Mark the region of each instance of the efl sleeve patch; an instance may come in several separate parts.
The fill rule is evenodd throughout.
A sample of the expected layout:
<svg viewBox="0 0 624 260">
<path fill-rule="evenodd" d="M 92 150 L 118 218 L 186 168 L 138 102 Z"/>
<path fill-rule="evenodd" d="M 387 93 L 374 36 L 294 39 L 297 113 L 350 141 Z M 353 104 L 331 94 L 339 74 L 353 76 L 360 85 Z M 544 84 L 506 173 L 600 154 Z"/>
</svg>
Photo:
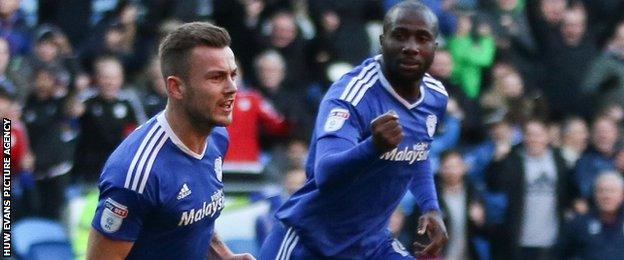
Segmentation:
<svg viewBox="0 0 624 260">
<path fill-rule="evenodd" d="M 100 226 L 104 231 L 109 233 L 113 233 L 119 230 L 123 221 L 128 215 L 128 208 L 124 205 L 117 202 L 111 198 L 107 198 L 105 202 L 105 207 L 102 214 L 100 221 Z"/>
<path fill-rule="evenodd" d="M 330 111 L 327 119 L 325 123 L 324 128 L 325 132 L 332 132 L 341 129 L 344 124 L 344 122 L 348 119 L 350 115 L 348 110 L 343 108 L 335 108 Z"/>
</svg>

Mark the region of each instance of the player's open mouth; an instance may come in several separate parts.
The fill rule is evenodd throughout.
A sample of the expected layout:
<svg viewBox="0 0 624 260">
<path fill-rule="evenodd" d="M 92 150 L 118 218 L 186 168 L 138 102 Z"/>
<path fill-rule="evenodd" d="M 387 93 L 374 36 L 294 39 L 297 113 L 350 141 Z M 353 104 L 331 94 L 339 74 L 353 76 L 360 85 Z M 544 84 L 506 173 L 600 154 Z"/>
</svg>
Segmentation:
<svg viewBox="0 0 624 260">
<path fill-rule="evenodd" d="M 234 99 L 230 99 L 226 101 L 221 103 L 220 106 L 222 109 L 229 113 L 229 112 L 233 111 L 232 110 Z"/>
</svg>

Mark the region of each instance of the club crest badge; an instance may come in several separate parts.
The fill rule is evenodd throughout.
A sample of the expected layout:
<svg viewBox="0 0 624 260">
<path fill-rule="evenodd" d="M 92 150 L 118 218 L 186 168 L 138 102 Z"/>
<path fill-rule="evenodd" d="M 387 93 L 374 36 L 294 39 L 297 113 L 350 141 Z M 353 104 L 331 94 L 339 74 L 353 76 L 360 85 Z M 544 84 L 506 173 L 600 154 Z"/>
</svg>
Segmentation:
<svg viewBox="0 0 624 260">
<path fill-rule="evenodd" d="M 434 115 L 428 115 L 426 119 L 427 132 L 429 136 L 429 137 L 433 137 L 434 134 L 436 129 L 437 121 L 437 117 Z"/>
<path fill-rule="evenodd" d="M 105 202 L 105 207 L 102 214 L 101 218 L 100 223 L 101 228 L 106 232 L 111 233 L 118 231 L 123 221 L 128 215 L 128 210 L 126 206 L 121 204 L 117 202 L 111 198 L 107 198 Z"/>
<path fill-rule="evenodd" d="M 214 166 L 214 170 L 217 178 L 221 183 L 222 181 L 222 159 L 223 158 L 219 157 L 215 159 Z"/>
<path fill-rule="evenodd" d="M 338 130 L 343 126 L 345 121 L 349 118 L 349 114 L 350 115 L 348 110 L 343 108 L 335 108 L 330 111 L 330 112 L 324 127 L 325 132 L 332 132 Z"/>
</svg>

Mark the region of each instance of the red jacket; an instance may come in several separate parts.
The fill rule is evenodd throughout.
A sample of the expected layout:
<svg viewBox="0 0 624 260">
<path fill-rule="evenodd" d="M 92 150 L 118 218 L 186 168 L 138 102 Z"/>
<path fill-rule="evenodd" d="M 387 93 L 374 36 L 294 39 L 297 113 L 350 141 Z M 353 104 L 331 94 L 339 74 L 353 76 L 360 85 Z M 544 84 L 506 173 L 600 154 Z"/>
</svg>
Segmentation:
<svg viewBox="0 0 624 260">
<path fill-rule="evenodd" d="M 11 175 L 18 174 L 22 169 L 22 162 L 25 156 L 29 150 L 29 146 L 28 137 L 24 127 L 21 122 L 12 119 L 11 124 L 11 157 Z"/>
<path fill-rule="evenodd" d="M 260 155 L 261 151 L 260 142 L 260 133 L 263 132 L 270 135 L 281 136 L 287 135 L 290 131 L 289 123 L 285 119 L 260 93 L 249 89 L 240 90 L 237 94 L 233 112 L 233 121 L 227 128 L 230 138 L 230 144 L 224 161 L 223 170 L 226 171 L 249 172 L 257 173 L 262 170 L 262 166 L 260 162 Z"/>
</svg>

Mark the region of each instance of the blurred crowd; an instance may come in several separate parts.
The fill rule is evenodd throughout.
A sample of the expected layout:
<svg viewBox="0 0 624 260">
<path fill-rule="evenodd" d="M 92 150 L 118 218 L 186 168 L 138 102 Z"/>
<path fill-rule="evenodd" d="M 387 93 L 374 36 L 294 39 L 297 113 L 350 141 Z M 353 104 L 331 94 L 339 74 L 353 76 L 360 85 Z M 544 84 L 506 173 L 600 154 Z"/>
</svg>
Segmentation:
<svg viewBox="0 0 624 260">
<path fill-rule="evenodd" d="M 364 59 L 379 52 L 378 38 L 384 13 L 400 0 L 187 0 L 183 1 L 165 0 L 1 0 L 0 5 L 0 115 L 13 121 L 13 193 L 17 201 L 14 218 L 37 216 L 62 220 L 71 196 L 83 196 L 95 186 L 105 160 L 125 136 L 166 106 L 166 92 L 157 57 L 158 40 L 181 23 L 200 20 L 212 22 L 229 30 L 241 73 L 233 123 L 228 128 L 231 142 L 223 171 L 273 183 L 284 183 L 284 189 L 272 203 L 272 210 L 305 179 L 303 169 L 318 103 L 332 82 Z M 577 257 L 588 259 L 624 259 L 624 20 L 624 0 L 423 0 L 439 17 L 438 51 L 429 73 L 443 82 L 450 95 L 447 115 L 431 148 L 430 157 L 437 181 L 439 197 L 451 239 L 443 255 L 449 259 L 547 259 Z M 408 193 L 388 225 L 391 231 L 406 245 L 424 238 L 415 235 L 419 210 Z M 272 217 L 263 217 L 257 221 L 259 242 L 273 223 Z"/>
</svg>

